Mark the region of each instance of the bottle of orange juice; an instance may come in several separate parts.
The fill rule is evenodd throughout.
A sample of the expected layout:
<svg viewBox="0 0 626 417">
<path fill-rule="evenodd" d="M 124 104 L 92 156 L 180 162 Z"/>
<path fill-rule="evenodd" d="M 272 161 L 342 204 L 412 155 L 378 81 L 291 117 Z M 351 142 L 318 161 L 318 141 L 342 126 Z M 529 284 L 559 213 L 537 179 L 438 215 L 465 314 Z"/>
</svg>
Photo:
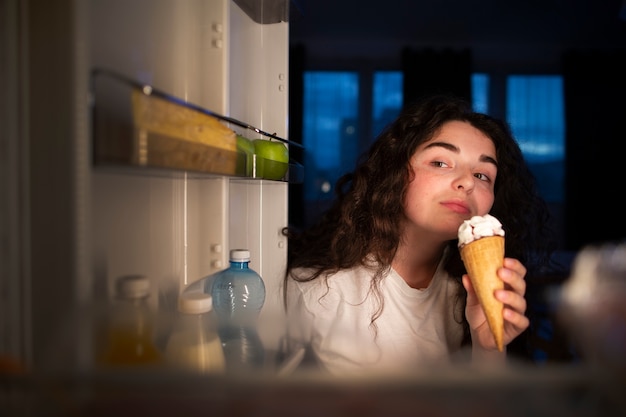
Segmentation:
<svg viewBox="0 0 626 417">
<path fill-rule="evenodd" d="M 116 283 L 116 296 L 113 302 L 104 336 L 102 349 L 97 359 L 98 364 L 102 367 L 135 367 L 140 366 L 144 367 L 162 364 L 164 359 L 162 352 L 155 346 L 154 335 L 154 317 L 148 305 L 148 298 L 150 294 L 150 282 L 147 277 L 140 275 L 121 276 Z"/>
</svg>

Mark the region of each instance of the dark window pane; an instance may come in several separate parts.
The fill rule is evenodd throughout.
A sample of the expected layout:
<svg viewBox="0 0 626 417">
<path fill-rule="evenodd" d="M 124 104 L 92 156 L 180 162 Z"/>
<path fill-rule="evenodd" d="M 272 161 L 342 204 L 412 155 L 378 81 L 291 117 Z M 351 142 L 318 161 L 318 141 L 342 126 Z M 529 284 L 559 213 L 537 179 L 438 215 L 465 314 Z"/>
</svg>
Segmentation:
<svg viewBox="0 0 626 417">
<path fill-rule="evenodd" d="M 395 119 L 401 110 L 403 99 L 403 76 L 401 71 L 376 71 L 373 80 L 372 131 L 375 137 L 390 123 Z"/>
<path fill-rule="evenodd" d="M 337 179 L 344 173 L 354 167 L 358 153 L 358 137 L 357 133 L 358 119 L 359 79 L 357 72 L 316 72 L 304 72 L 303 144 L 306 150 L 304 163 L 305 167 L 304 193 L 307 222 L 316 216 L 334 196 L 333 188 Z"/>
<path fill-rule="evenodd" d="M 526 159 L 538 180 L 542 195 L 549 201 L 560 202 L 564 201 L 564 164 L 565 140 L 563 90 L 562 76 L 508 76 L 507 83 L 507 119 L 515 136 L 518 141 Z"/>
<path fill-rule="evenodd" d="M 482 113 L 489 114 L 489 84 L 490 80 L 488 75 L 483 73 L 474 73 L 471 80 L 472 86 L 472 105 L 474 111 Z"/>
</svg>

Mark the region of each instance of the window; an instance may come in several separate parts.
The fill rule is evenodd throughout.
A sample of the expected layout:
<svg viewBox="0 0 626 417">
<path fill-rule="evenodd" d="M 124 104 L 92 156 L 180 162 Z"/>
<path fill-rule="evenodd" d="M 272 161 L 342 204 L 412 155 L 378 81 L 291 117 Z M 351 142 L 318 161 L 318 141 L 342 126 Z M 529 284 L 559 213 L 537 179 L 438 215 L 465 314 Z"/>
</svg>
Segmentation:
<svg viewBox="0 0 626 417">
<path fill-rule="evenodd" d="M 562 76 L 517 76 L 507 77 L 507 106 L 506 117 L 527 161 L 538 180 L 541 193 L 548 202 L 564 202 L 564 193 L 565 122 L 563 96 Z"/>
<path fill-rule="evenodd" d="M 396 118 L 400 111 L 402 106 L 403 98 L 402 71 L 379 71 L 374 73 L 373 81 L 372 130 L 375 137 L 390 123 Z"/>
<path fill-rule="evenodd" d="M 358 122 L 359 78 L 357 72 L 304 72 L 303 145 L 305 149 L 305 182 L 304 186 L 305 202 L 320 200 L 327 200 L 333 197 L 332 188 L 339 176 L 355 166 L 358 151 L 357 128 Z"/>
<path fill-rule="evenodd" d="M 474 73 L 471 80 L 472 92 L 472 104 L 474 111 L 489 114 L 489 77 L 487 74 L 479 73 Z"/>
</svg>

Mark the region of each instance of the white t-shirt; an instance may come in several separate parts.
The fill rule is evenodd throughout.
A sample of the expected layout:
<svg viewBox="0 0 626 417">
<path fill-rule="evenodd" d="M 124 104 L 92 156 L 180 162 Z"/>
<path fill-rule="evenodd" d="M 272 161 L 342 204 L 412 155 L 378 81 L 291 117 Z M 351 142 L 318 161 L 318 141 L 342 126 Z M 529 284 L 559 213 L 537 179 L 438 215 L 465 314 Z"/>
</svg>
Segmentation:
<svg viewBox="0 0 626 417">
<path fill-rule="evenodd" d="M 377 305 L 375 297 L 369 292 L 372 272 L 363 267 L 341 271 L 328 277 L 328 288 L 323 277 L 307 282 L 289 281 L 287 289 L 287 315 L 289 322 L 289 340 L 292 346 L 307 345 L 323 368 L 336 375 L 344 375 L 370 371 L 383 372 L 407 372 L 439 364 L 448 364 L 452 355 L 460 349 L 463 334 L 461 322 L 463 312 L 457 294 L 459 285 L 450 278 L 440 263 L 428 288 L 421 290 L 411 288 L 393 269 L 381 280 L 380 289 L 385 304 L 380 316 L 375 322 L 378 334 L 375 340 L 375 329 L 369 324 Z M 296 270 L 291 275 L 303 272 Z"/>
</svg>

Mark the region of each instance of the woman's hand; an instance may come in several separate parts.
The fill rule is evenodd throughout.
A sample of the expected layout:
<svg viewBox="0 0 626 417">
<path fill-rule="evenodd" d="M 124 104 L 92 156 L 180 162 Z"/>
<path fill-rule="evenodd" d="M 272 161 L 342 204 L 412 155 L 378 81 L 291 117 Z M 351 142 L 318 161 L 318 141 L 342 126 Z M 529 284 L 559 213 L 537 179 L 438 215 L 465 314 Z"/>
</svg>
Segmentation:
<svg viewBox="0 0 626 417">
<path fill-rule="evenodd" d="M 524 279 L 527 271 L 523 264 L 516 259 L 510 258 L 504 258 L 503 267 L 498 270 L 498 275 L 504 282 L 504 289 L 495 291 L 495 297 L 504 304 L 503 314 L 504 322 L 504 346 L 508 344 L 529 327 L 529 320 L 525 315 L 527 305 L 524 297 L 526 289 L 526 283 Z M 474 349 L 479 346 L 485 350 L 497 350 L 494 338 L 489 328 L 486 318 L 468 275 L 464 274 L 462 278 L 463 284 L 467 291 L 466 317 L 469 323 Z"/>
</svg>

